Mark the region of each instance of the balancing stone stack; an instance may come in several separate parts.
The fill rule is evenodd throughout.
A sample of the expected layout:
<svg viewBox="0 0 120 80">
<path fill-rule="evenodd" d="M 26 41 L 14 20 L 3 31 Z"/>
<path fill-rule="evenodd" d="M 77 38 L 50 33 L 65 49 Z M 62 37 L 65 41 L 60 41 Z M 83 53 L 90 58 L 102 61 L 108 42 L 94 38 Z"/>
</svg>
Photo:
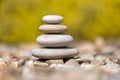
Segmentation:
<svg viewBox="0 0 120 80">
<path fill-rule="evenodd" d="M 73 57 L 78 54 L 78 51 L 74 48 L 67 47 L 73 40 L 72 36 L 68 35 L 61 34 L 67 30 L 67 26 L 59 24 L 64 20 L 63 17 L 56 15 L 46 15 L 48 16 L 44 16 L 42 19 L 46 24 L 43 25 L 39 27 L 39 30 L 45 33 L 46 33 L 46 34 L 38 36 L 37 40 L 36 38 L 37 43 L 39 43 L 42 47 L 43 45 L 43 47 L 35 49 L 33 49 L 32 54 L 34 56 L 41 59 L 62 59 L 69 58 Z"/>
</svg>

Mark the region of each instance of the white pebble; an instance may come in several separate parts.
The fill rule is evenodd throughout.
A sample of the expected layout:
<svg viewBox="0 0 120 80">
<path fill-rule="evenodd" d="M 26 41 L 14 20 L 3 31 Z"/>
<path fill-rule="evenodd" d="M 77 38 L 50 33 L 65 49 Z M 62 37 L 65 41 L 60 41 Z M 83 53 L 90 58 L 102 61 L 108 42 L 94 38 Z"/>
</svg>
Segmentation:
<svg viewBox="0 0 120 80">
<path fill-rule="evenodd" d="M 56 15 L 47 15 L 43 17 L 42 20 L 46 23 L 60 23 L 64 20 L 62 16 Z"/>
</svg>

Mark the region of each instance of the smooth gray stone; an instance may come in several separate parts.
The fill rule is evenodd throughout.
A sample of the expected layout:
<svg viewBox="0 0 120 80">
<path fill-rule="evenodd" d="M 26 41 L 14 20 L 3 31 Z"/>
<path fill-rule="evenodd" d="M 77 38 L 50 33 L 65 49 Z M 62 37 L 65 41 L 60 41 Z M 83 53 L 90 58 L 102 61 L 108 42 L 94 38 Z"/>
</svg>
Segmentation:
<svg viewBox="0 0 120 80">
<path fill-rule="evenodd" d="M 72 44 L 73 39 L 72 36 L 68 35 L 56 34 L 46 34 L 44 35 L 40 35 L 36 40 L 41 46 L 48 47 L 63 47 L 68 46 L 71 42 Z"/>
<path fill-rule="evenodd" d="M 74 59 L 72 59 L 68 60 L 65 64 L 65 66 L 67 66 L 75 68 L 80 68 L 80 66 L 78 62 Z"/>
<path fill-rule="evenodd" d="M 43 17 L 42 20 L 46 23 L 57 24 L 61 23 L 64 19 L 62 16 L 56 15 L 47 15 Z"/>
<path fill-rule="evenodd" d="M 53 24 L 44 24 L 46 25 L 41 25 L 39 28 L 39 30 L 45 33 L 62 33 L 66 31 L 67 30 L 67 26 L 58 24 L 57 25 Z"/>
<path fill-rule="evenodd" d="M 32 55 L 41 59 L 57 59 L 70 58 L 75 56 L 79 53 L 78 52 L 75 48 L 36 48 L 38 49 L 33 49 L 32 51 Z"/>
</svg>

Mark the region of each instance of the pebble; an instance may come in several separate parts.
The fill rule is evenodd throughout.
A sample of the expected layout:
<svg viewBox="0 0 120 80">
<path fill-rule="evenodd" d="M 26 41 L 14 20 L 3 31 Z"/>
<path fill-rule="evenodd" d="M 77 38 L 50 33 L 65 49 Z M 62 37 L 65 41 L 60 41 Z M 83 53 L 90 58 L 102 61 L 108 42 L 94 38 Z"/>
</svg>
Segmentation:
<svg viewBox="0 0 120 80">
<path fill-rule="evenodd" d="M 22 59 L 18 61 L 18 67 L 21 67 L 25 65 L 25 61 L 26 60 Z"/>
<path fill-rule="evenodd" d="M 97 66 L 105 65 L 105 62 L 101 62 L 97 60 L 95 60 L 90 63 Z"/>
<path fill-rule="evenodd" d="M 79 53 L 78 52 L 76 49 L 72 48 L 51 48 L 53 49 L 49 48 L 35 48 L 37 49 L 33 49 L 32 54 L 32 55 L 41 59 L 57 59 L 70 58 L 75 56 Z"/>
<path fill-rule="evenodd" d="M 41 32 L 48 33 L 62 33 L 66 31 L 67 30 L 67 26 L 63 25 L 58 24 L 60 25 L 47 24 L 46 24 L 41 26 L 40 25 L 39 29 Z"/>
<path fill-rule="evenodd" d="M 34 63 L 33 60 L 30 60 L 25 63 L 25 67 L 33 68 L 34 67 Z"/>
<path fill-rule="evenodd" d="M 109 73 L 116 73 L 120 71 L 120 65 L 110 61 L 107 63 L 105 64 L 107 65 L 100 66 L 101 69 Z"/>
<path fill-rule="evenodd" d="M 111 60 L 111 61 L 116 63 L 119 64 L 120 64 L 120 58 L 114 58 L 112 59 Z"/>
<path fill-rule="evenodd" d="M 37 38 L 37 42 L 42 46 L 47 47 L 61 47 L 68 46 L 70 43 L 71 45 L 71 43 L 73 40 L 72 36 L 68 35 L 56 34 L 51 35 L 49 34 L 44 34 L 46 35 L 42 35 Z"/>
<path fill-rule="evenodd" d="M 71 60 L 66 61 L 65 66 L 66 66 L 74 68 L 79 68 L 80 66 L 78 62 L 74 59 L 69 59 Z"/>
<path fill-rule="evenodd" d="M 64 63 L 62 59 L 53 59 L 55 60 L 50 59 L 52 60 L 47 60 L 46 63 L 51 64 L 63 64 Z"/>
<path fill-rule="evenodd" d="M 23 59 L 19 60 L 15 59 L 13 59 L 10 64 L 10 67 L 14 69 L 15 67 L 15 69 L 21 67 L 23 67 L 25 64 L 25 60 Z"/>
<path fill-rule="evenodd" d="M 89 54 L 85 55 L 78 55 L 80 56 L 76 57 L 76 61 L 78 61 L 80 63 L 86 62 L 90 62 L 94 60 L 94 59 L 93 55 L 87 55 Z"/>
<path fill-rule="evenodd" d="M 102 71 L 112 74 L 110 73 L 114 73 L 114 74 L 119 72 L 120 70 L 117 66 L 117 68 L 115 67 L 116 68 L 111 68 L 109 67 L 108 69 L 108 67 L 104 65 L 99 67 L 101 68 L 99 69 L 104 70 Z"/>
<path fill-rule="evenodd" d="M 18 68 L 18 61 L 15 59 L 14 58 L 11 62 L 10 67 L 14 69 Z"/>
<path fill-rule="evenodd" d="M 83 63 L 79 66 L 82 68 L 86 70 L 94 69 L 96 66 L 95 65 L 86 63 Z"/>
<path fill-rule="evenodd" d="M 60 70 L 64 70 L 67 71 L 65 70 L 75 69 L 79 69 L 80 67 L 79 63 L 75 60 L 73 59 L 68 60 L 65 64 L 56 64 L 54 63 L 50 65 L 50 67 Z"/>
<path fill-rule="evenodd" d="M 46 23 L 48 23 L 51 24 L 49 23 L 53 24 L 57 24 L 61 23 L 64 19 L 62 16 L 56 15 L 47 15 L 42 18 L 42 20 Z"/>
<path fill-rule="evenodd" d="M 118 56 L 110 55 L 111 56 L 107 56 L 105 61 L 107 62 L 105 63 L 110 62 L 112 62 L 110 61 L 114 62 L 118 64 L 120 64 L 120 58 Z"/>
<path fill-rule="evenodd" d="M 34 61 L 34 63 L 33 63 L 35 67 L 48 67 L 50 65 L 47 63 L 38 61 Z"/>
<path fill-rule="evenodd" d="M 106 58 L 103 56 L 97 55 L 99 56 L 96 56 L 94 60 L 93 59 L 92 64 L 94 64 L 98 66 L 103 65 L 107 62 L 105 62 Z"/>
<path fill-rule="evenodd" d="M 106 66 L 111 67 L 119 67 L 119 65 L 113 62 L 110 62 L 106 64 Z"/>
<path fill-rule="evenodd" d="M 51 68 L 60 69 L 64 67 L 64 64 L 56 64 L 54 63 L 50 65 Z"/>
<path fill-rule="evenodd" d="M 3 60 L 5 59 L 0 59 L 0 69 L 3 69 L 7 67 L 7 61 Z"/>
<path fill-rule="evenodd" d="M 95 57 L 95 59 L 101 62 L 104 62 L 106 58 L 107 57 L 99 55 Z"/>
</svg>

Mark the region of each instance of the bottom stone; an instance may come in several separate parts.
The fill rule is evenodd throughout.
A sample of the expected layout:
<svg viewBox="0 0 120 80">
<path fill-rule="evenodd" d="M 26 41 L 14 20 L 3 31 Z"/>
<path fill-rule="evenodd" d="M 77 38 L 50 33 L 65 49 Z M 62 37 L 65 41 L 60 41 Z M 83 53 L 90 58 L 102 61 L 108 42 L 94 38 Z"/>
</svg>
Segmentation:
<svg viewBox="0 0 120 80">
<path fill-rule="evenodd" d="M 78 54 L 78 51 L 76 49 L 72 48 L 36 48 L 38 49 L 33 49 L 32 51 L 32 55 L 41 59 L 60 59 L 69 58 L 73 57 Z"/>
</svg>

